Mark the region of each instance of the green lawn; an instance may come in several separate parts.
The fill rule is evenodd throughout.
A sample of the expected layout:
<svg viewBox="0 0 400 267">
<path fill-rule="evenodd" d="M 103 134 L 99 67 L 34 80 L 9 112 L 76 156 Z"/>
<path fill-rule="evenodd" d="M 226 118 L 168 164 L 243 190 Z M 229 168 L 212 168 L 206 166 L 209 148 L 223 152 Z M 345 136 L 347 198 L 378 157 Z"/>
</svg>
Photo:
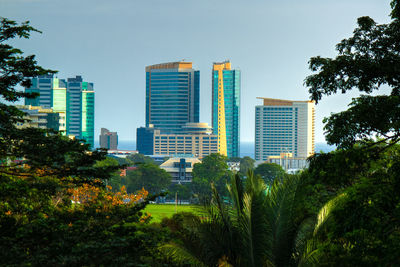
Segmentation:
<svg viewBox="0 0 400 267">
<path fill-rule="evenodd" d="M 151 214 L 152 218 L 151 222 L 159 222 L 165 217 L 172 217 L 173 214 L 175 214 L 175 205 L 169 204 L 150 204 L 146 206 L 145 211 Z M 177 205 L 177 212 L 192 212 L 196 213 L 196 205 Z"/>
</svg>

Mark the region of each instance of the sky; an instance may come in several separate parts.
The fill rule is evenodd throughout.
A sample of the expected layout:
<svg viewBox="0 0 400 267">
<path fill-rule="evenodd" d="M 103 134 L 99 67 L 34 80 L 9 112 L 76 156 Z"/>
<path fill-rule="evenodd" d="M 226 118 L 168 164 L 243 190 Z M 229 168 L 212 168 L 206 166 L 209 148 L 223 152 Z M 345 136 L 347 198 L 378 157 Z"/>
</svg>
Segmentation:
<svg viewBox="0 0 400 267">
<path fill-rule="evenodd" d="M 343 39 L 351 36 L 358 17 L 369 16 L 379 23 L 390 23 L 390 0 L 234 0 L 13 0 L 0 0 L 0 16 L 20 22 L 29 20 L 32 26 L 42 31 L 42 35 L 34 32 L 29 40 L 15 40 L 10 43 L 24 51 L 26 55 L 34 54 L 42 67 L 58 70 L 58 78 L 66 78 L 81 75 L 85 81 L 94 83 L 95 93 L 95 140 L 102 127 L 118 132 L 119 140 L 136 140 L 136 128 L 145 125 L 145 66 L 160 63 L 183 60 L 193 63 L 193 67 L 200 71 L 200 121 L 211 123 L 211 71 L 213 62 L 230 60 L 233 68 L 241 70 L 241 142 L 254 142 L 255 106 L 263 103 L 256 97 L 264 97 L 294 100 L 309 100 L 308 89 L 303 85 L 305 77 L 311 74 L 307 61 L 314 56 L 332 57 L 336 56 L 335 45 Z M 323 98 L 316 107 L 316 142 L 325 142 L 322 119 L 332 113 L 344 110 L 353 97 L 359 94 L 355 91 L 345 95 L 336 95 Z"/>
</svg>

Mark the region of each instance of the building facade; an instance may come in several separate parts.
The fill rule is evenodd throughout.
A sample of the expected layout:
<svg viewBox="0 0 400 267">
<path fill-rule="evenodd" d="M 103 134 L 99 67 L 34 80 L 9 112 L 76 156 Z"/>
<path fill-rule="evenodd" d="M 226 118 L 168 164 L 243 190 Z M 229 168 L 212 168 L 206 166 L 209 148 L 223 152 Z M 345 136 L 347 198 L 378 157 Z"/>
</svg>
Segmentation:
<svg viewBox="0 0 400 267">
<path fill-rule="evenodd" d="M 138 152 L 144 155 L 153 155 L 154 153 L 154 135 L 156 130 L 159 135 L 159 130 L 158 130 L 153 127 L 153 125 L 148 126 L 150 127 L 143 127 L 137 128 L 136 139 L 136 148 Z"/>
<path fill-rule="evenodd" d="M 31 93 L 32 92 L 41 94 L 37 97 L 32 99 L 26 98 L 25 101 L 25 105 L 40 106 L 44 108 L 51 108 L 54 112 L 66 113 L 66 134 L 74 136 L 79 139 L 83 139 L 93 147 L 94 147 L 94 94 L 93 83 L 83 81 L 82 76 L 76 76 L 75 78 L 61 79 L 55 78 L 54 75 L 45 75 L 30 79 L 32 84 L 30 88 L 25 88 L 25 92 Z"/>
<path fill-rule="evenodd" d="M 186 123 L 182 128 L 181 133 L 162 133 L 161 130 L 153 127 L 142 127 L 137 129 L 137 149 L 141 154 L 150 155 L 190 155 L 195 157 L 202 158 L 213 153 L 218 153 L 218 139 L 217 135 L 211 134 L 211 127 L 206 123 Z"/>
<path fill-rule="evenodd" d="M 94 147 L 94 94 L 93 83 L 84 82 L 81 76 L 77 76 L 74 78 L 68 78 L 67 81 L 66 101 L 67 117 L 67 135 L 73 135 L 82 139 L 83 139 L 93 147 Z"/>
<path fill-rule="evenodd" d="M 266 161 L 271 156 L 279 156 L 283 153 L 291 153 L 293 158 L 306 158 L 314 154 L 315 148 L 314 131 L 315 133 L 315 103 L 312 101 L 294 101 L 265 98 L 258 98 L 263 100 L 263 105 L 256 106 L 255 111 L 255 161 Z"/>
<path fill-rule="evenodd" d="M 189 122 L 199 122 L 199 84 L 200 72 L 192 68 L 192 62 L 175 62 L 146 66 L 146 127 L 152 125 L 164 133 L 177 133 L 181 131 L 183 125 Z"/>
<path fill-rule="evenodd" d="M 213 133 L 218 136 L 218 152 L 223 155 L 230 157 L 240 157 L 240 98 L 241 76 L 240 70 L 231 69 L 231 63 L 227 61 L 220 63 L 214 63 L 212 73 L 212 121 Z"/>
<path fill-rule="evenodd" d="M 39 106 L 23 105 L 18 105 L 17 108 L 25 113 L 24 119 L 28 120 L 24 122 L 18 122 L 16 126 L 21 129 L 30 127 L 44 129 L 52 129 L 56 131 L 64 131 L 65 133 L 66 127 L 65 129 L 66 123 L 66 117 L 65 113 L 59 112 L 55 112 L 49 108 L 43 108 Z"/>
<path fill-rule="evenodd" d="M 99 137 L 100 145 L 101 148 L 104 148 L 108 150 L 118 150 L 118 137 L 117 132 L 111 132 L 107 129 L 105 128 L 101 128 L 101 132 Z"/>
<path fill-rule="evenodd" d="M 160 165 L 160 168 L 171 174 L 172 178 L 172 183 L 182 184 L 191 182 L 192 180 L 192 173 L 194 164 L 202 162 L 198 159 L 197 158 L 183 157 L 178 157 L 176 158 L 171 158 L 169 159 L 165 162 Z"/>
<path fill-rule="evenodd" d="M 287 172 L 293 172 L 301 170 L 307 168 L 309 165 L 307 161 L 307 158 L 301 157 L 293 157 L 292 153 L 281 153 L 281 155 L 279 156 L 269 156 L 266 162 L 270 163 L 274 163 L 279 165 Z"/>
</svg>

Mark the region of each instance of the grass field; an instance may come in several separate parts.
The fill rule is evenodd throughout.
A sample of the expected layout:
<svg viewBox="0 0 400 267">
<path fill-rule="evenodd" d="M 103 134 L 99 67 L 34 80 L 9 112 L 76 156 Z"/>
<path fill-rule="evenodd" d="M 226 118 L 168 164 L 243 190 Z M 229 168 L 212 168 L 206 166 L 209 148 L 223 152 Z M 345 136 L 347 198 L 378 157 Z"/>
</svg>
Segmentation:
<svg viewBox="0 0 400 267">
<path fill-rule="evenodd" d="M 175 212 L 175 205 L 171 204 L 150 204 L 146 206 L 145 211 L 151 214 L 152 218 L 151 222 L 159 222 L 165 217 L 172 217 Z M 196 213 L 196 205 L 177 205 L 177 212 L 192 212 Z"/>
</svg>

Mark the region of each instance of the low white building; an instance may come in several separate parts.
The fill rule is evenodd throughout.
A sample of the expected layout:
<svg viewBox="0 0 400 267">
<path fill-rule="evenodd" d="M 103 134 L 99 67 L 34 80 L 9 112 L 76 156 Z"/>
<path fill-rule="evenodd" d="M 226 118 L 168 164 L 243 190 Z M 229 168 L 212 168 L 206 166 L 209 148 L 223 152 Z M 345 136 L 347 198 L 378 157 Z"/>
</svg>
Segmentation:
<svg viewBox="0 0 400 267">
<path fill-rule="evenodd" d="M 190 157 L 175 157 L 169 159 L 165 162 L 160 165 L 160 168 L 164 170 L 172 175 L 172 182 L 175 183 L 188 183 L 192 181 L 192 173 L 194 164 L 198 163 L 202 163 L 201 162 L 198 158 Z"/>
<path fill-rule="evenodd" d="M 293 153 L 281 153 L 280 156 L 269 156 L 266 161 L 268 163 L 274 163 L 279 165 L 286 171 L 292 173 L 298 170 L 301 170 L 307 168 L 308 166 L 307 158 L 301 157 L 293 157 Z"/>
</svg>

